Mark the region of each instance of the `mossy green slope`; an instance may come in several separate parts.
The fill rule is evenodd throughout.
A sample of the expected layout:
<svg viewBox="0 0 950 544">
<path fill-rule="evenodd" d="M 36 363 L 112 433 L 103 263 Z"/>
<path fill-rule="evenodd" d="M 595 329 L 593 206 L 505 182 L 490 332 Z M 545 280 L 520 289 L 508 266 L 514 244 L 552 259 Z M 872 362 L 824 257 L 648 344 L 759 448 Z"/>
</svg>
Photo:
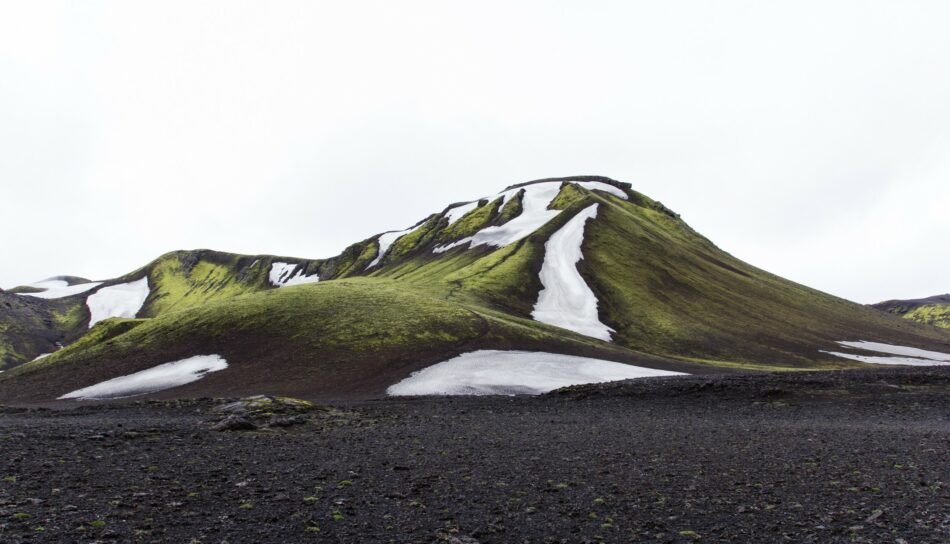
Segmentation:
<svg viewBox="0 0 950 544">
<path fill-rule="evenodd" d="M 724 252 L 667 211 L 598 198 L 601 202 L 598 218 L 588 224 L 583 248 L 586 259 L 581 263 L 582 272 L 597 295 L 605 321 L 616 330 L 615 341 L 630 348 L 660 354 L 716 361 L 808 367 L 851 366 L 846 362 L 819 352 L 823 349 L 836 349 L 835 341 L 865 339 L 945 350 L 950 346 L 950 337 L 885 316 L 865 307 L 791 282 L 749 265 Z"/>
<path fill-rule="evenodd" d="M 933 304 L 929 305 L 923 305 L 912 310 L 905 314 L 904 317 L 913 321 L 938 327 L 950 329 L 950 305 L 938 304 Z"/>
<path fill-rule="evenodd" d="M 417 253 L 415 258 L 392 261 L 373 275 L 392 278 L 423 287 L 448 299 L 479 304 L 528 319 L 541 287 L 538 275 L 544 255 L 544 242 L 577 212 L 595 203 L 600 205 L 598 217 L 587 224 L 580 270 L 600 302 L 601 320 L 616 330 L 615 343 L 634 350 L 731 367 L 762 368 L 838 368 L 855 366 L 854 362 L 830 356 L 821 351 L 837 349 L 836 340 L 868 339 L 950 352 L 950 335 L 891 318 L 864 307 L 791 282 L 737 260 L 689 227 L 676 213 L 646 196 L 626 189 L 628 200 L 566 183 L 550 207 L 564 212 L 528 237 L 504 248 L 458 248 L 443 254 Z"/>
<path fill-rule="evenodd" d="M 200 354 L 219 354 L 227 359 L 230 368 L 168 393 L 173 396 L 225 396 L 261 393 L 301 396 L 306 398 L 376 396 L 414 370 L 474 349 L 547 349 L 694 372 L 702 370 L 698 365 L 684 364 L 640 354 L 552 327 L 476 306 L 449 301 L 401 282 L 374 278 L 355 278 L 285 288 L 229 298 L 144 320 L 110 320 L 98 325 L 82 341 L 47 358 L 21 366 L 0 377 L 0 397 L 10 402 L 26 402 L 52 399 L 79 388 L 164 363 Z"/>
</svg>

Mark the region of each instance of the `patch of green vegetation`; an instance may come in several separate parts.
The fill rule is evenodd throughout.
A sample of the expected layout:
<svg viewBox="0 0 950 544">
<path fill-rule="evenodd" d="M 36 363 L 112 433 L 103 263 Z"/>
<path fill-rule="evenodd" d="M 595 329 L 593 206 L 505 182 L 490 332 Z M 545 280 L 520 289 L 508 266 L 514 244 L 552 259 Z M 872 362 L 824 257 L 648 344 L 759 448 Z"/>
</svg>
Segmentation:
<svg viewBox="0 0 950 544">
<path fill-rule="evenodd" d="M 225 264 L 212 262 L 199 258 L 195 261 L 187 262 L 180 254 L 171 254 L 165 256 L 154 265 L 149 276 L 151 292 L 142 315 L 152 316 L 203 305 L 213 301 L 229 298 L 261 289 L 261 284 L 254 285 L 239 280 L 235 269 Z"/>
<path fill-rule="evenodd" d="M 409 254 L 414 250 L 431 242 L 437 234 L 438 227 L 441 219 L 440 215 L 432 215 L 425 223 L 415 230 L 397 239 L 391 247 L 386 259 L 392 261 L 402 258 Z"/>
<path fill-rule="evenodd" d="M 747 362 L 729 361 L 691 357 L 677 357 L 678 359 L 710 366 L 725 368 L 757 371 L 784 372 L 809 371 L 818 369 L 833 370 L 863 366 L 852 361 L 842 360 L 840 362 L 824 361 L 818 366 L 797 367 L 763 363 Z"/>
<path fill-rule="evenodd" d="M 438 235 L 437 239 L 441 242 L 447 242 L 457 240 L 471 236 L 491 224 L 496 217 L 503 201 L 502 197 L 490 202 L 486 201 L 480 201 L 478 207 L 468 213 L 451 225 L 441 231 Z"/>
<path fill-rule="evenodd" d="M 942 304 L 926 304 L 913 309 L 904 314 L 905 318 L 921 323 L 935 326 L 943 328 L 950 328 L 950 305 Z"/>
<path fill-rule="evenodd" d="M 586 200 L 588 193 L 585 189 L 575 184 L 563 184 L 558 194 L 549 206 L 549 209 L 564 210 L 582 200 Z"/>
<path fill-rule="evenodd" d="M 523 211 L 523 201 L 525 190 L 521 189 L 518 193 L 515 194 L 501 210 L 497 223 L 499 224 L 503 224 L 521 215 Z"/>
<path fill-rule="evenodd" d="M 379 249 L 377 237 L 372 238 L 347 247 L 341 255 L 335 258 L 329 260 L 325 266 L 326 270 L 321 279 L 338 279 L 361 273 L 365 270 L 367 265 L 375 259 Z"/>
<path fill-rule="evenodd" d="M 75 331 L 83 328 L 88 319 L 88 311 L 84 301 L 80 300 L 69 306 L 60 310 L 54 310 L 52 313 L 54 319 L 59 328 L 66 331 Z"/>
<path fill-rule="evenodd" d="M 23 294 L 36 293 L 43 292 L 45 289 L 27 286 L 18 286 L 13 288 L 6 290 L 7 293 L 18 294 Z"/>
</svg>

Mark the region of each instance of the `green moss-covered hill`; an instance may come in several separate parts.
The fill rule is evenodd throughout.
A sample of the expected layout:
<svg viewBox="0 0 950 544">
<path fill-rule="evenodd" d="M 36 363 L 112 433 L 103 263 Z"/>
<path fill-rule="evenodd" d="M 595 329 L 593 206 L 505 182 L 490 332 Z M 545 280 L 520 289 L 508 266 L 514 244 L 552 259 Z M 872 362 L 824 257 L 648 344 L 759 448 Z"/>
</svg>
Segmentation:
<svg viewBox="0 0 950 544">
<path fill-rule="evenodd" d="M 871 305 L 875 308 L 913 321 L 946 329 L 950 329 L 950 293 L 921 299 L 907 300 L 891 300 Z"/>
<path fill-rule="evenodd" d="M 861 365 L 822 352 L 837 349 L 839 340 L 868 340 L 950 352 L 950 331 L 929 327 L 798 285 L 739 261 L 690 228 L 675 212 L 624 184 L 605 178 L 583 176 L 530 182 L 553 184 L 556 196 L 547 208 L 561 211 L 529 235 L 504 247 L 463 245 L 444 251 L 432 251 L 487 229 L 507 226 L 527 212 L 527 184 L 509 187 L 505 192 L 470 205 L 468 213 L 449 224 L 450 208 L 423 219 L 381 254 L 378 236 L 356 243 L 337 257 L 321 260 L 235 255 L 204 250 L 173 252 L 102 287 L 148 277 L 151 290 L 136 320 L 103 321 L 84 337 L 89 321 L 84 294 L 55 301 L 58 318 L 30 317 L 51 326 L 69 346 L 53 355 L 0 373 L 0 401 L 49 401 L 69 391 L 167 362 L 195 355 L 217 353 L 229 360 L 230 368 L 162 395 L 180 396 L 270 393 L 318 398 L 375 395 L 415 370 L 466 351 L 495 348 L 540 350 L 587 355 L 660 368 L 695 372 L 747 369 L 843 368 Z M 611 344 L 532 320 L 531 313 L 542 287 L 539 276 L 548 239 L 579 212 L 598 203 L 598 216 L 586 223 L 579 273 L 597 297 L 600 321 L 615 331 Z M 270 276 L 275 263 L 292 263 L 300 274 L 319 276 L 321 282 L 277 288 Z M 0 332 L 21 363 L 48 348 L 8 341 L 17 335 Z M 578 182 L 600 182 L 611 187 L 584 185 Z"/>
</svg>

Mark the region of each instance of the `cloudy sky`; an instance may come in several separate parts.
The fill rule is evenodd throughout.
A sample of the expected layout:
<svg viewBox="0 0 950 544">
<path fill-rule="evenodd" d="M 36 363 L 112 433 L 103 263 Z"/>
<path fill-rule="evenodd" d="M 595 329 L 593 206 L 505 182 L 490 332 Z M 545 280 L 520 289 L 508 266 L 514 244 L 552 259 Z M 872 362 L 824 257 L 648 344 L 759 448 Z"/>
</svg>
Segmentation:
<svg viewBox="0 0 950 544">
<path fill-rule="evenodd" d="M 551 176 L 598 174 L 614 177 L 667 204 L 726 251 L 769 271 L 861 303 L 950 292 L 950 3 L 943 1 L 731 1 L 273 2 L 56 2 L 0 0 L 0 286 L 9 287 L 62 273 L 103 279 L 130 271 L 168 250 L 205 247 L 234 252 L 327 257 L 372 234 L 406 226 L 449 203 L 489 195 L 511 183 Z"/>
</svg>

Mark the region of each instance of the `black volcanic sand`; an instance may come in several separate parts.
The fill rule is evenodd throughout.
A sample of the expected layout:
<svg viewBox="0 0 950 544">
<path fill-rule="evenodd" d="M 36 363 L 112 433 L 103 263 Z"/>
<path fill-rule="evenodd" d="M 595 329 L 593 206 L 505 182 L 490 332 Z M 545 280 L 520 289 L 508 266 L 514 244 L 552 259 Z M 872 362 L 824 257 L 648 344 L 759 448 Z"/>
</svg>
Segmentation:
<svg viewBox="0 0 950 544">
<path fill-rule="evenodd" d="M 499 542 L 850 542 L 933 543 L 950 541 L 950 368 L 670 378 L 575 388 L 546 396 L 384 400 L 343 405 L 312 415 L 309 423 L 281 429 L 213 432 L 215 401 L 151 402 L 50 410 L 6 408 L 0 418 L 0 542 Z"/>
</svg>

